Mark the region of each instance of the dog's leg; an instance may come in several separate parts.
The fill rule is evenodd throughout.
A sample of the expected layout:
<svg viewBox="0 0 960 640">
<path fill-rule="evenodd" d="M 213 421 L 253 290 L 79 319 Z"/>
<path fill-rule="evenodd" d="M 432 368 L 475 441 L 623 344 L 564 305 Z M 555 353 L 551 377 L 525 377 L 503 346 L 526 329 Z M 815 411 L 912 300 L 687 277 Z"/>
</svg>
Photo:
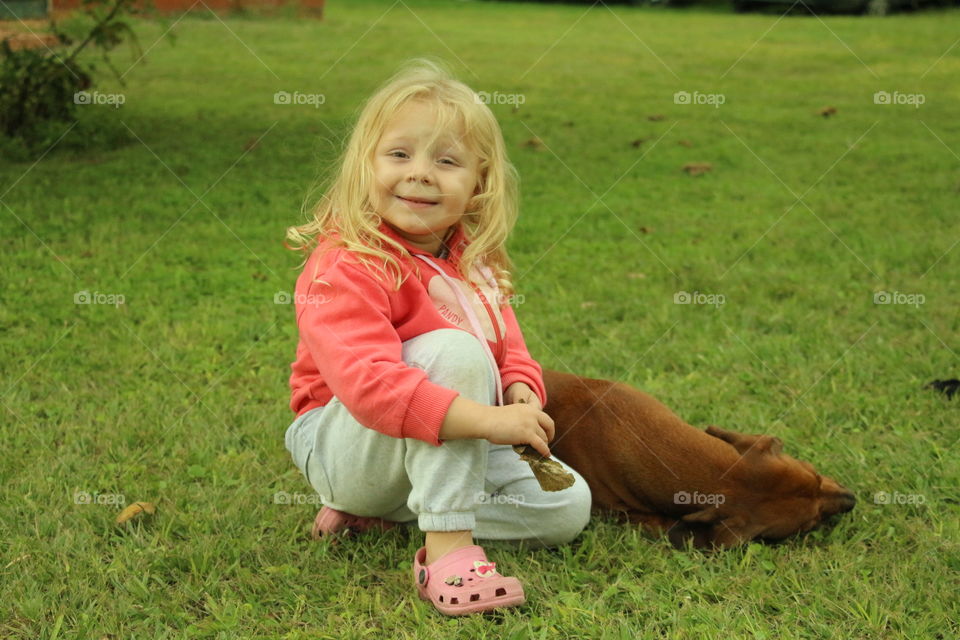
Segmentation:
<svg viewBox="0 0 960 640">
<path fill-rule="evenodd" d="M 629 522 L 639 524 L 644 531 L 654 538 L 667 537 L 672 546 L 678 549 L 685 549 L 689 543 L 695 548 L 702 549 L 707 549 L 712 547 L 709 527 L 701 526 L 684 522 L 680 520 L 666 516 L 653 514 L 639 514 L 631 512 L 628 516 Z"/>
<path fill-rule="evenodd" d="M 642 514 L 634 512 L 628 512 L 627 519 L 633 524 L 638 524 L 649 535 L 655 538 L 659 538 L 665 535 L 670 536 L 671 531 L 677 526 L 678 522 L 676 518 L 655 514 Z"/>
</svg>

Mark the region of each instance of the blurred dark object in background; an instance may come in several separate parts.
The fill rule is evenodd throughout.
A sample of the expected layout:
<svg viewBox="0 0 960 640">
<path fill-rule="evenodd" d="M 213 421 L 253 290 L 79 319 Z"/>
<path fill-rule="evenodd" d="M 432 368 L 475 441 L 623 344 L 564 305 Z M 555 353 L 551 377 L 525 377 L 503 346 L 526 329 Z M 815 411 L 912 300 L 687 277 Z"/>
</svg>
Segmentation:
<svg viewBox="0 0 960 640">
<path fill-rule="evenodd" d="M 798 15 L 807 14 L 852 14 L 885 15 L 893 12 L 918 10 L 926 8 L 942 8 L 960 5 L 960 0 L 604 0 L 604 5 L 689 7 L 688 6 L 728 8 L 732 6 L 733 10 L 739 12 L 755 11 L 768 13 Z M 519 0 L 524 2 L 559 4 L 573 4 L 590 5 L 595 4 L 596 0 Z"/>
<path fill-rule="evenodd" d="M 925 388 L 931 388 L 946 395 L 948 399 L 952 399 L 960 387 L 960 380 L 956 379 L 947 379 L 945 380 L 935 380 L 928 384 Z"/>
</svg>

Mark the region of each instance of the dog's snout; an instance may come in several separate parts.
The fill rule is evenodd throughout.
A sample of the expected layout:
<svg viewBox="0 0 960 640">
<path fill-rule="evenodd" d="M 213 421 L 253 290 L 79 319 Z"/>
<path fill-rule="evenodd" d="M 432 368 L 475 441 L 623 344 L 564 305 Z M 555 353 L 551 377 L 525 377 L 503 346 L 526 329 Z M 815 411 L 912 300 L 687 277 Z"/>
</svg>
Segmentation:
<svg viewBox="0 0 960 640">
<path fill-rule="evenodd" d="M 856 497 L 851 491 L 847 491 L 838 497 L 838 505 L 840 513 L 845 513 L 850 511 L 856 506 Z"/>
<path fill-rule="evenodd" d="M 856 505 L 856 497 L 853 492 L 848 489 L 831 478 L 826 476 L 821 476 L 821 516 L 826 517 L 840 513 L 845 513 L 851 511 Z"/>
<path fill-rule="evenodd" d="M 837 514 L 849 512 L 856 506 L 856 498 L 853 493 L 845 489 L 831 495 L 825 496 L 821 506 L 821 513 L 822 517 L 828 517 Z"/>
</svg>

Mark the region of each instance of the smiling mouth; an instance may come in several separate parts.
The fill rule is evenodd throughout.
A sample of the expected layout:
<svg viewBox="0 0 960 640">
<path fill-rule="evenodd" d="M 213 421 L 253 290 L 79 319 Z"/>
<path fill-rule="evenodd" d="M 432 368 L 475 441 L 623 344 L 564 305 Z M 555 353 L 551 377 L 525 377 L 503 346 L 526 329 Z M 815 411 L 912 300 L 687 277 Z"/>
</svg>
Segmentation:
<svg viewBox="0 0 960 640">
<path fill-rule="evenodd" d="M 425 199 L 417 198 L 408 198 L 401 196 L 395 196 L 404 201 L 412 204 L 425 205 L 433 205 L 437 204 L 437 202 Z"/>
</svg>

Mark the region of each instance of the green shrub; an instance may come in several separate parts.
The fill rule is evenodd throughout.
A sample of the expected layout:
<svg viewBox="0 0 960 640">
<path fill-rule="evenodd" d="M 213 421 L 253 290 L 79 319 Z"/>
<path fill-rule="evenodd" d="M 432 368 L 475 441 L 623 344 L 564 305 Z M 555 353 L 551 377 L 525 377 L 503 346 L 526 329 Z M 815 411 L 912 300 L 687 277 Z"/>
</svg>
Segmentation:
<svg viewBox="0 0 960 640">
<path fill-rule="evenodd" d="M 125 41 L 139 50 L 137 39 L 125 16 L 151 12 L 152 4 L 147 0 L 145 9 L 134 8 L 132 0 L 84 0 L 81 12 L 68 21 L 68 25 L 77 35 L 73 37 L 62 31 L 51 20 L 50 29 L 58 38 L 61 44 L 54 47 L 13 50 L 7 40 L 0 41 L 0 153 L 21 161 L 47 149 L 62 136 L 68 124 L 77 122 L 76 109 L 83 92 L 92 87 L 95 68 L 93 62 L 80 63 L 78 56 L 87 46 L 99 50 L 104 61 L 123 86 L 122 76 L 110 65 L 107 53 Z M 74 41 L 80 42 L 70 50 Z"/>
</svg>

